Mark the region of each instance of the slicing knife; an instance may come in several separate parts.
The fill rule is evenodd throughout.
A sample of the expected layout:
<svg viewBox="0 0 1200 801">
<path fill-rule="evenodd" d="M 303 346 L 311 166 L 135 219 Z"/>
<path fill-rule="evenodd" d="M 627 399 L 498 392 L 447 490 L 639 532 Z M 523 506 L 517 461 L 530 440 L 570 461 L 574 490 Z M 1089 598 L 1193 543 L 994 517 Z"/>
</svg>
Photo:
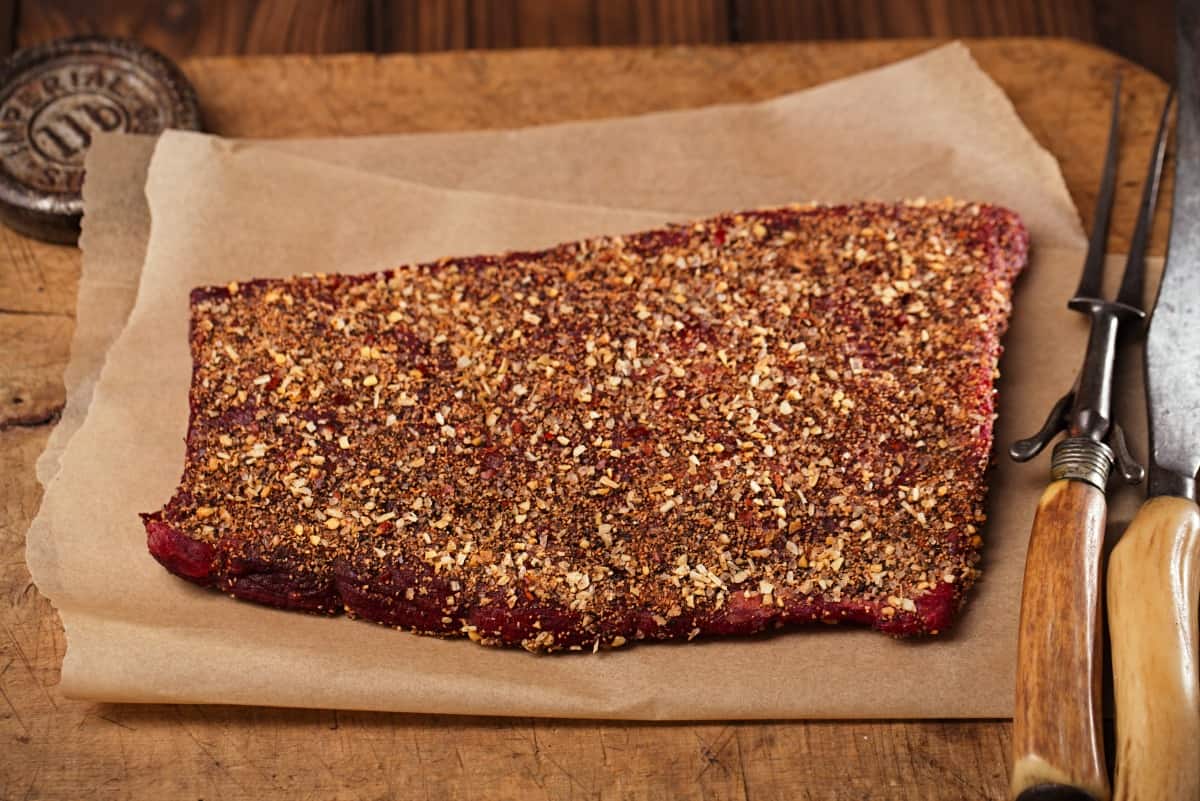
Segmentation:
<svg viewBox="0 0 1200 801">
<path fill-rule="evenodd" d="M 1164 109 L 1122 282 L 1115 300 L 1103 299 L 1101 289 L 1109 217 L 1115 189 L 1119 132 L 1120 82 L 1114 87 L 1108 149 L 1089 245 L 1080 283 L 1067 307 L 1089 317 L 1090 331 L 1084 362 L 1073 388 L 1057 402 L 1038 434 L 1014 444 L 1009 453 L 1020 462 L 1032 458 L 1065 431 L 1053 451 L 1050 482 L 1039 502 L 1029 540 L 1020 613 L 1011 792 L 1017 801 L 1107 801 L 1110 793 L 1101 726 L 1101 554 L 1106 522 L 1106 486 L 1114 466 L 1126 481 L 1138 483 L 1145 473 L 1128 452 L 1122 430 L 1112 418 L 1113 372 L 1119 338 L 1142 331 L 1144 257 L 1156 200 L 1166 132 Z"/>
<path fill-rule="evenodd" d="M 1197 604 L 1200 599 L 1200 510 L 1197 506 L 1197 473 L 1200 468 L 1200 5 L 1193 0 L 1180 0 L 1178 7 L 1178 111 L 1174 202 L 1166 265 L 1145 343 L 1146 394 L 1150 426 L 1150 464 L 1148 498 L 1113 550 L 1108 567 L 1107 600 L 1116 708 L 1115 796 L 1118 801 L 1200 801 L 1200 690 L 1198 672 Z"/>
</svg>

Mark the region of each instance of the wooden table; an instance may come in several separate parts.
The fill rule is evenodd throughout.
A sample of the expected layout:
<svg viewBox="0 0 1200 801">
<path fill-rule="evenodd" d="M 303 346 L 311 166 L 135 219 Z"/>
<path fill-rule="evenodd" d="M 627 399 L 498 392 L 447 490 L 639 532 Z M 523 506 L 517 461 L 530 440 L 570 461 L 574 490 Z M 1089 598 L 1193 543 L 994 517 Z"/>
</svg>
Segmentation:
<svg viewBox="0 0 1200 801">
<path fill-rule="evenodd" d="M 1010 726 L 1003 721 L 646 724 L 479 718 L 222 707 L 93 704 L 66 700 L 55 688 L 66 641 L 56 614 L 31 583 L 23 559 L 24 533 L 41 499 L 33 468 L 63 397 L 61 377 L 71 335 L 80 257 L 75 249 L 42 244 L 0 229 L 0 582 L 8 602 L 0 613 L 0 799 L 215 799 L 568 798 L 998 799 L 1005 796 Z M 762 98 L 806 87 L 921 52 L 935 43 L 912 40 L 845 44 L 760 45 L 735 48 L 616 49 L 466 53 L 428 56 L 208 59 L 184 64 L 203 99 L 209 130 L 235 136 L 286 136 L 505 127 Z M 1004 88 L 1034 136 L 1058 158 L 1080 213 L 1090 220 L 1105 138 L 1110 75 L 1119 58 L 1067 40 L 971 41 L 977 61 Z M 1126 248 L 1157 109 L 1167 90 L 1161 79 L 1125 63 L 1126 125 L 1111 249 Z M 1168 181 L 1151 251 L 1162 254 L 1170 199 Z"/>
</svg>

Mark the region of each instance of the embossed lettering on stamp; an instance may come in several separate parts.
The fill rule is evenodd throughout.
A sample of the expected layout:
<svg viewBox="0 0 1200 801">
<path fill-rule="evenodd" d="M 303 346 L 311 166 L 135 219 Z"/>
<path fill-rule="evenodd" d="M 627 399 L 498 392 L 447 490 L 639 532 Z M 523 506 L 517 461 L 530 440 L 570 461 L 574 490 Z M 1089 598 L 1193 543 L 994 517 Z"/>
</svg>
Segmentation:
<svg viewBox="0 0 1200 801">
<path fill-rule="evenodd" d="M 140 72 L 135 66 L 80 65 L 77 61 L 63 59 L 49 62 L 8 88 L 0 98 L 0 158 L 12 176 L 27 185 L 48 192 L 78 192 L 82 183 L 84 155 L 95 134 L 110 131 L 153 133 L 171 125 L 175 121 L 167 119 L 173 104 L 153 77 Z"/>
</svg>

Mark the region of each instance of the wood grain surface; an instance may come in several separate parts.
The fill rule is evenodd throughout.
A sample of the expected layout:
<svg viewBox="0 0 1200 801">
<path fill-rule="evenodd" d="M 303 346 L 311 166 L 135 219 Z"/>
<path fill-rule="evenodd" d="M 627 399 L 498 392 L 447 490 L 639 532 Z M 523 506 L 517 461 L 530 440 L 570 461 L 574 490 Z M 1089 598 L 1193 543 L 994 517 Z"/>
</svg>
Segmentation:
<svg viewBox="0 0 1200 801">
<path fill-rule="evenodd" d="M 59 379 L 73 312 L 80 254 L 73 249 L 35 243 L 0 228 L 0 406 L 13 424 L 0 431 L 0 583 L 6 602 L 0 612 L 0 799 L 156 799 L 523 799 L 922 799 L 998 799 L 1006 797 L 1011 727 L 1004 722 L 823 722 L 646 724 L 467 718 L 199 706 L 126 706 L 69 701 L 55 689 L 65 641 L 57 616 L 31 583 L 23 561 L 24 534 L 42 495 L 32 469 L 51 428 L 33 424 L 62 400 Z M 808 86 L 920 52 L 934 43 L 906 41 L 704 48 L 530 51 L 386 57 L 357 56 L 190 60 L 184 66 L 199 90 L 212 131 L 245 136 L 286 136 L 510 126 L 760 98 Z M 1094 48 L 1059 40 L 972 41 L 974 56 L 1007 92 L 1032 133 L 1059 159 L 1076 202 L 1089 217 L 1103 150 L 1111 73 L 1120 59 Z M 1126 119 L 1121 181 L 1110 244 L 1118 250 L 1127 245 L 1144 162 L 1166 86 L 1151 74 L 1129 65 L 1124 82 Z M 1170 195 L 1166 190 L 1152 251 L 1161 255 Z M 748 690 L 772 678 L 768 667 L 747 679 Z"/>
<path fill-rule="evenodd" d="M 195 56 L 370 51 L 378 53 L 549 46 L 705 44 L 898 37 L 1060 36 L 1103 45 L 1167 78 L 1173 73 L 1172 0 L 905 0 L 342 0 L 320 3 L 285 0 L 0 0 L 0 26 L 8 24 L 20 46 L 74 33 L 102 33 L 142 39 L 177 59 Z M 12 41 L 0 27 L 0 44 Z"/>
</svg>

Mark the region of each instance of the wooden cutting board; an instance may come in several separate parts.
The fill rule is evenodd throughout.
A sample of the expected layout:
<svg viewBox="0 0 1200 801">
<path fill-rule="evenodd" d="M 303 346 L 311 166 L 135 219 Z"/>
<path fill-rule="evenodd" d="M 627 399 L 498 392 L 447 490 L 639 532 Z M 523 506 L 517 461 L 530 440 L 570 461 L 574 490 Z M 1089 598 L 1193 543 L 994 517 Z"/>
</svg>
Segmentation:
<svg viewBox="0 0 1200 801">
<path fill-rule="evenodd" d="M 65 643 L 58 617 L 30 583 L 23 559 L 24 534 L 42 496 L 33 468 L 63 397 L 61 378 L 72 333 L 79 251 L 36 242 L 0 229 L 0 587 L 8 593 L 0 619 L 0 799 L 294 799 L 475 798 L 501 799 L 644 798 L 1000 799 L 1006 796 L 1010 725 L 1005 722 L 836 722 L 649 724 L 469 718 L 251 708 L 90 704 L 66 700 L 55 689 Z M 940 42 L 902 41 L 699 48 L 496 51 L 414 56 L 281 57 L 195 60 L 183 65 L 200 93 L 208 130 L 227 136 L 284 137 L 508 127 L 764 98 L 845 76 L 921 52 Z M 1126 71 L 1121 180 L 1109 248 L 1126 249 L 1146 157 L 1166 85 L 1151 74 L 1104 51 L 1059 39 L 1006 39 L 969 42 L 980 65 L 1003 87 L 1034 136 L 1057 157 L 1082 216 L 1090 220 L 1104 148 L 1111 74 L 1118 65 Z M 1167 180 L 1151 252 L 1162 255 L 1171 198 Z"/>
</svg>

